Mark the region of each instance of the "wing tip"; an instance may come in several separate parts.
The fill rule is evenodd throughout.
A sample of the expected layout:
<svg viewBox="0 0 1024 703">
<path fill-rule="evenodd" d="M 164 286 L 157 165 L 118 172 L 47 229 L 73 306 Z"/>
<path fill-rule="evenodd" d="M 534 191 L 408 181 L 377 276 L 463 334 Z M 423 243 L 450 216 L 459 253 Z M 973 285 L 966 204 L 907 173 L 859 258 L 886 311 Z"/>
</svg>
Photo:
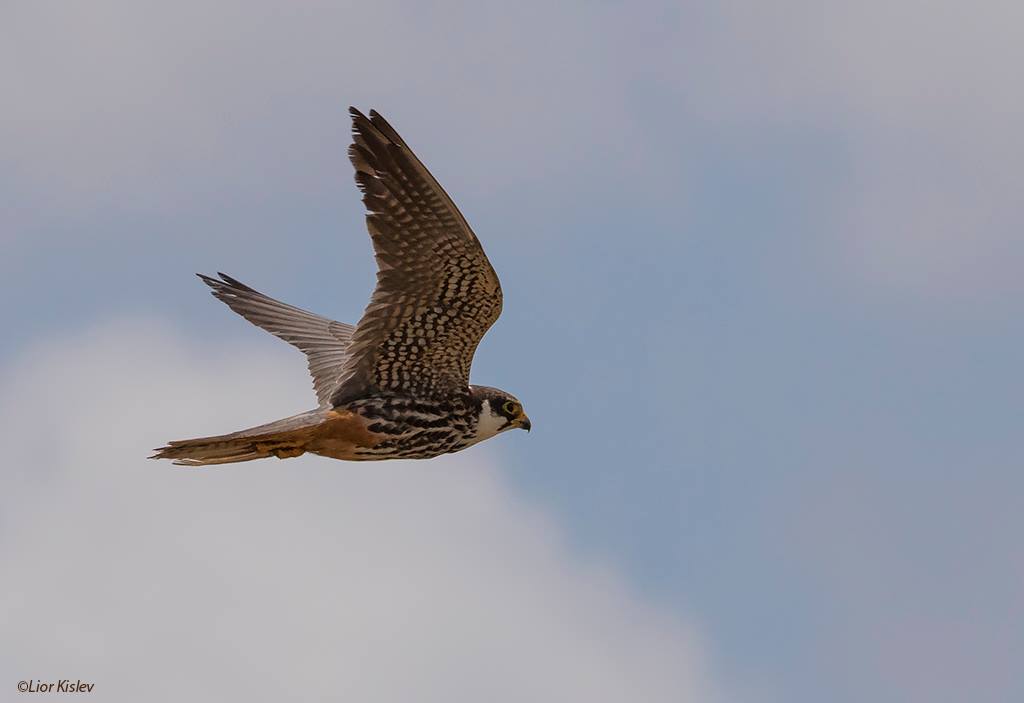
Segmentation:
<svg viewBox="0 0 1024 703">
<path fill-rule="evenodd" d="M 215 295 L 222 294 L 229 292 L 238 292 L 243 291 L 249 293 L 258 293 L 254 289 L 229 275 L 222 272 L 217 272 L 218 278 L 197 272 L 196 275 L 207 285 L 214 290 L 210 291 Z"/>
<path fill-rule="evenodd" d="M 357 135 L 363 133 L 365 126 L 373 127 L 370 119 L 358 109 L 351 105 L 349 109 L 349 114 L 352 120 L 352 132 Z"/>
<path fill-rule="evenodd" d="M 361 137 L 364 142 L 368 140 L 380 141 L 382 146 L 398 147 L 403 149 L 407 148 L 404 141 L 398 133 L 376 109 L 369 109 L 369 117 L 353 106 L 349 106 L 349 113 L 352 119 L 352 132 L 357 144 Z"/>
</svg>

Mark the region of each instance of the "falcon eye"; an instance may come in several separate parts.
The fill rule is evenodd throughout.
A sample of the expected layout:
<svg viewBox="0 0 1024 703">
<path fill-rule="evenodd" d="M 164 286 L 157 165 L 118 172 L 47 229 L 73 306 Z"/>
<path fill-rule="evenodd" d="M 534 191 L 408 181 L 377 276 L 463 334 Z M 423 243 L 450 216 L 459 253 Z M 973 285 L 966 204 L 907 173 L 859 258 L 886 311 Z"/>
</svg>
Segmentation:
<svg viewBox="0 0 1024 703">
<path fill-rule="evenodd" d="M 503 404 L 502 409 L 504 413 L 510 416 L 514 416 L 517 412 L 518 408 L 516 403 L 513 401 L 507 401 Z"/>
</svg>

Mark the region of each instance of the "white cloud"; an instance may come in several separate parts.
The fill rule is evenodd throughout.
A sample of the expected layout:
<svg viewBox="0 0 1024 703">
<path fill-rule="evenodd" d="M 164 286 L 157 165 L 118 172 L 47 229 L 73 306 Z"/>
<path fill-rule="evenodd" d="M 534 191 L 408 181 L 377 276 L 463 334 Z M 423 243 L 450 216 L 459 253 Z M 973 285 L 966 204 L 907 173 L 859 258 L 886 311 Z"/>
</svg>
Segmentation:
<svg viewBox="0 0 1024 703">
<path fill-rule="evenodd" d="M 709 700 L 710 688 L 692 628 L 635 598 L 612 569 L 581 562 L 561 543 L 557 524 L 509 493 L 485 448 L 426 463 L 349 464 L 313 458 L 257 462 L 208 470 L 187 470 L 145 460 L 148 449 L 170 438 L 225 431 L 301 409 L 312 401 L 296 354 L 255 354 L 234 349 L 198 349 L 157 324 L 127 320 L 51 341 L 4 370 L 0 442 L 5 447 L 0 554 L 5 576 L 0 598 L 0 678 L 7 687 L 22 679 L 80 678 L 95 683 L 97 700 L 265 700 L 334 698 L 360 701 Z"/>
</svg>

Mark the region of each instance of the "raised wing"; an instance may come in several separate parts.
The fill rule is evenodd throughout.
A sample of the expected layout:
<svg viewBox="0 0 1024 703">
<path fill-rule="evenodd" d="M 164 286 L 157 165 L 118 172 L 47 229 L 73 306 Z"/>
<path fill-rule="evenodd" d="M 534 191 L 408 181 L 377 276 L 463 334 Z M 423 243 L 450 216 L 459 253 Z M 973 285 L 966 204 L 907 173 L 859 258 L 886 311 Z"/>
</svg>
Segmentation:
<svg viewBox="0 0 1024 703">
<path fill-rule="evenodd" d="M 374 110 L 368 118 L 352 107 L 353 143 L 348 151 L 367 212 L 366 220 L 378 263 L 377 286 L 352 338 L 340 383 L 332 401 L 336 405 L 369 393 L 390 391 L 428 397 L 442 397 L 467 389 L 472 358 L 480 339 L 499 316 L 502 304 L 501 285 L 479 242 L 454 203 L 394 129 Z"/>
<path fill-rule="evenodd" d="M 327 405 L 337 385 L 347 355 L 347 350 L 355 328 L 351 325 L 334 321 L 281 302 L 263 294 L 223 273 L 219 273 L 220 280 L 205 275 L 197 274 L 212 290 L 212 294 L 250 322 L 275 335 L 303 351 L 308 356 L 308 366 L 320 405 Z"/>
</svg>

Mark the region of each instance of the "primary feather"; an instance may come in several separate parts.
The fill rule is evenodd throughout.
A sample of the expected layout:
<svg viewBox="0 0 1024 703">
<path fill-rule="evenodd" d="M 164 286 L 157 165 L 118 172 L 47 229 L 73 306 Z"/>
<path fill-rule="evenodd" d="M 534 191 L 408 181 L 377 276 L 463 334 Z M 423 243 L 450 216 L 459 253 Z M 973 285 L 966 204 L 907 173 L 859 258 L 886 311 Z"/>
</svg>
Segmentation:
<svg viewBox="0 0 1024 703">
<path fill-rule="evenodd" d="M 331 320 L 269 297 L 225 274 L 219 272 L 220 280 L 201 274 L 197 274 L 212 290 L 213 295 L 247 320 L 298 348 L 307 355 L 309 371 L 313 379 L 314 389 L 321 406 L 326 405 L 335 389 L 344 363 L 348 356 L 347 350 L 354 330 L 352 325 Z"/>
</svg>

